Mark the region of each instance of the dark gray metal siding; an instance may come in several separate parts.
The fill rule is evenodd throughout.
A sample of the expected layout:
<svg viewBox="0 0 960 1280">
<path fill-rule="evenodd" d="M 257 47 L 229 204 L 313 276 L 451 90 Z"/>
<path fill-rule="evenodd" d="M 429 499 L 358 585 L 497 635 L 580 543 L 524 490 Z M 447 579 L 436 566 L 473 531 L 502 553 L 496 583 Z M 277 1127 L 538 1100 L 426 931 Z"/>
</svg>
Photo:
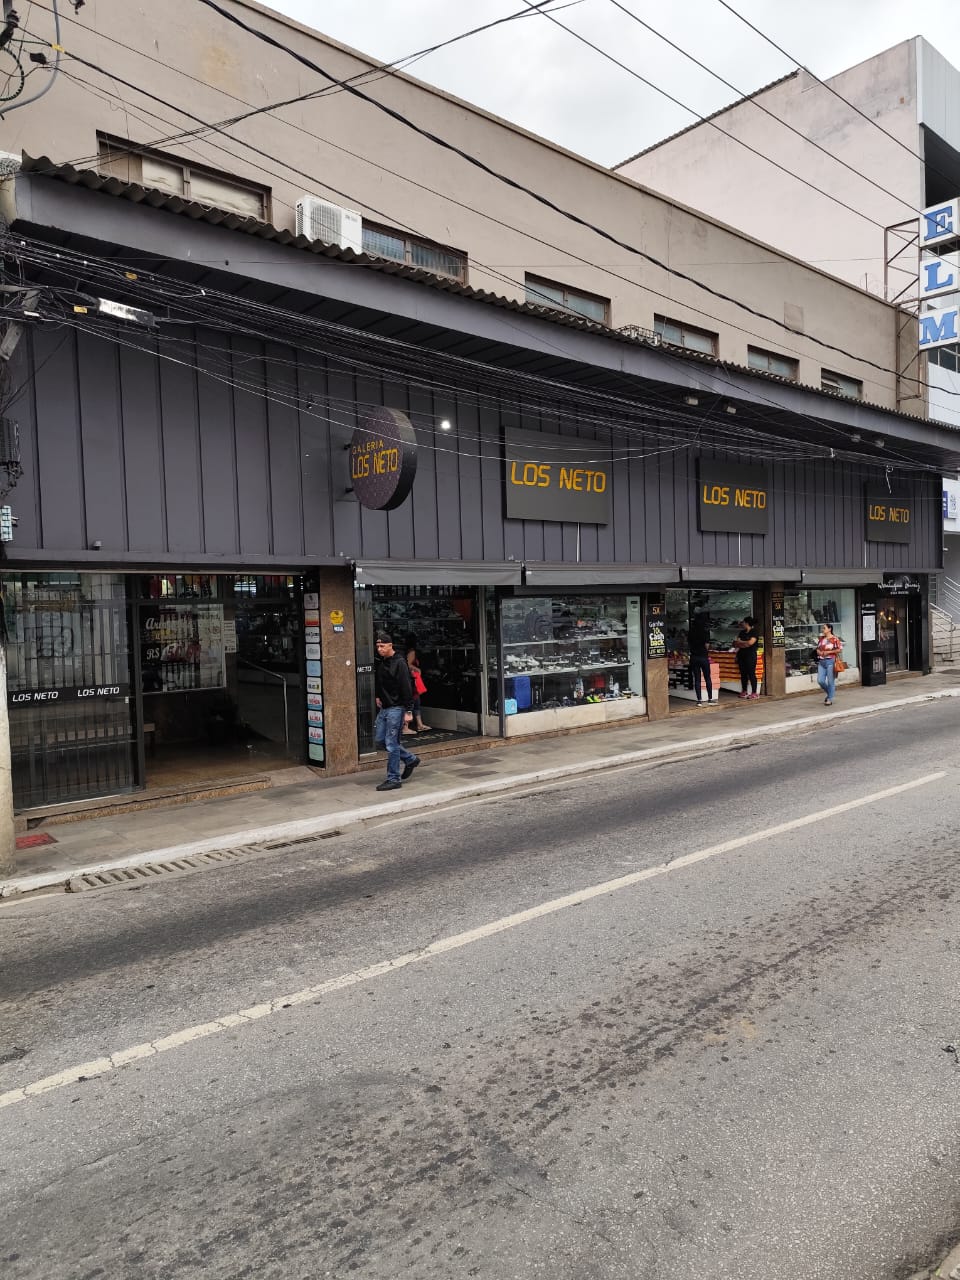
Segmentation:
<svg viewBox="0 0 960 1280">
<path fill-rule="evenodd" d="M 348 372 L 280 345 L 179 330 L 144 351 L 129 347 L 129 331 L 117 330 L 116 341 L 68 331 L 39 330 L 19 346 L 15 375 L 24 388 L 13 410 L 21 425 L 25 474 L 10 498 L 20 522 L 9 559 L 32 550 L 67 559 L 101 541 L 103 563 L 180 559 L 184 565 L 226 561 L 284 566 L 337 557 L 446 559 L 655 564 L 923 569 L 941 563 L 940 481 L 934 476 L 907 481 L 918 513 L 911 545 L 863 544 L 864 486 L 884 484 L 883 469 L 829 461 L 773 462 L 774 497 L 770 531 L 765 537 L 698 532 L 696 517 L 696 456 L 730 459 L 732 451 L 681 441 L 652 418 L 644 435 L 579 423 L 575 416 L 510 396 L 434 390 Z M 592 439 L 613 461 L 611 520 L 606 526 L 504 520 L 500 430 L 507 425 Z M 411 499 L 391 514 L 361 508 L 349 492 L 348 444 L 360 403 L 386 404 L 410 414 L 422 447 Z M 445 417 L 455 425 L 449 433 L 438 428 Z"/>
</svg>

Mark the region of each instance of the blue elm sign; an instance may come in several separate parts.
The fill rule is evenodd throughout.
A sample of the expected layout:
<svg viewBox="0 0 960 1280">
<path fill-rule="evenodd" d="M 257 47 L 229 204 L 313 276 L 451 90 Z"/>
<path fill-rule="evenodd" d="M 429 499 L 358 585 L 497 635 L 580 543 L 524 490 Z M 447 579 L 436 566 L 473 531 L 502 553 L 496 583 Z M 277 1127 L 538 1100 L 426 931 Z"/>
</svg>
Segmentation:
<svg viewBox="0 0 960 1280">
<path fill-rule="evenodd" d="M 960 239 L 960 197 L 923 209 L 919 219 L 919 240 L 921 255 L 919 274 L 919 298 L 921 306 L 925 303 L 947 295 L 960 293 L 960 261 L 955 252 L 945 256 L 940 255 L 941 247 Z M 918 347 L 921 352 L 960 342 L 960 306 L 950 306 L 920 313 L 918 317 L 919 327 Z"/>
</svg>

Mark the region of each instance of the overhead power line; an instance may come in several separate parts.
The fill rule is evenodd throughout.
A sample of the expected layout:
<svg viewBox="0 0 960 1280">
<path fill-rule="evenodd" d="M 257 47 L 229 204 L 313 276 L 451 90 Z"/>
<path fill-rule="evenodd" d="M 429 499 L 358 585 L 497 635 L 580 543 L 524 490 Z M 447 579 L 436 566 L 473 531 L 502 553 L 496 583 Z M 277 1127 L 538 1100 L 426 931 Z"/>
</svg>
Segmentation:
<svg viewBox="0 0 960 1280">
<path fill-rule="evenodd" d="M 823 80 L 810 70 L 801 60 L 797 59 L 725 0 L 716 0 L 719 4 L 795 65 L 802 68 L 813 79 L 839 100 L 890 139 L 915 159 L 926 164 L 924 157 L 852 102 L 827 82 Z M 939 177 L 948 178 L 942 172 L 928 165 Z"/>
<path fill-rule="evenodd" d="M 909 200 L 897 195 L 798 129 L 769 109 L 754 96 L 745 95 L 743 91 L 687 50 L 669 38 L 634 12 L 619 0 L 610 0 L 611 4 L 618 10 L 741 98 L 748 98 L 751 105 L 800 139 L 804 143 L 815 148 L 827 157 L 899 204 L 919 214 Z M 760 152 L 754 152 L 800 182 L 882 229 L 886 226 L 848 204 Z M 712 117 L 699 116 L 701 122 L 708 123 L 733 140 L 745 146 L 743 140 L 720 128 Z"/>
<path fill-rule="evenodd" d="M 341 84 L 347 92 L 443 150 L 455 155 L 507 187 L 520 192 L 574 224 L 582 227 L 675 278 L 680 279 L 716 298 L 786 332 L 794 332 L 786 322 L 707 284 L 688 273 L 683 272 L 576 213 L 563 207 L 547 196 L 495 168 L 451 141 L 418 124 L 396 109 L 378 101 L 356 86 L 340 80 L 314 61 L 269 34 L 250 25 L 214 0 L 195 0 L 257 39 L 278 50 L 335 84 Z M 853 356 L 842 347 L 808 334 L 808 340 L 820 347 L 856 360 L 866 366 L 888 373 L 893 371 L 868 358 Z"/>
<path fill-rule="evenodd" d="M 743 139 L 721 127 L 714 118 L 702 114 L 554 16 L 550 12 L 541 10 L 541 14 L 559 28 L 606 60 L 713 129 L 729 140 L 780 171 L 792 179 L 882 230 L 887 225 L 876 220 L 868 214 L 798 174 L 788 167 Z M 733 85 L 616 0 L 610 0 L 616 8 L 736 93 L 742 93 Z M 816 143 L 811 143 L 838 163 L 909 209 L 909 202 L 896 196 Z M 769 115 L 805 141 L 812 141 L 768 111 Z M 532 7 L 535 0 L 523 0 Z"/>
<path fill-rule="evenodd" d="M 354 373 L 365 371 L 386 379 L 411 378 L 425 391 L 473 395 L 470 383 L 492 388 L 509 401 L 525 394 L 562 405 L 573 404 L 616 417 L 586 423 L 625 433 L 651 431 L 648 416 L 701 428 L 705 418 L 678 407 L 673 399 L 644 386 L 638 395 L 623 396 L 484 362 L 310 316 L 148 272 L 128 272 L 123 259 L 105 259 L 9 234 L 0 247 L 0 251 L 11 260 L 64 279 L 60 294 L 77 294 L 77 280 L 87 279 L 115 292 L 122 289 L 141 306 L 172 309 L 194 326 L 266 342 L 285 342 L 297 349 L 321 356 L 330 364 Z M 872 467 L 902 463 L 907 470 L 940 474 L 940 469 L 887 448 L 881 458 L 850 449 L 852 430 L 799 411 L 793 415 L 837 434 L 837 446 L 807 444 L 801 451 L 804 457 L 824 459 L 835 454 Z M 798 442 L 768 428 L 759 430 L 742 421 L 734 427 L 713 426 L 714 436 L 736 452 L 783 443 L 796 455 Z M 66 305 L 51 317 L 56 323 L 86 324 Z M 756 391 L 757 399 L 782 413 L 784 408 Z M 670 357 L 689 374 L 689 362 Z M 735 395 L 741 389 L 721 378 Z M 415 381 L 425 374 L 428 382 Z"/>
<path fill-rule="evenodd" d="M 468 205 L 419 181 L 357 154 L 327 138 L 322 138 L 278 116 L 279 122 L 325 143 L 363 163 L 371 165 L 459 207 L 463 208 L 497 225 L 522 235 L 527 238 L 563 254 L 566 259 L 581 263 L 628 284 L 632 287 L 640 289 L 675 306 L 676 299 L 632 278 L 595 263 L 591 260 L 576 254 L 550 241 L 526 231 L 521 232 L 513 225 L 472 205 Z M 90 61 L 71 54 L 73 60 L 133 91 L 142 95 L 167 108 L 176 110 L 205 129 L 219 133 L 256 154 L 280 164 L 286 169 L 305 179 L 313 185 L 329 191 L 350 203 L 359 203 L 394 225 L 402 227 L 415 235 L 419 234 L 418 229 L 409 226 L 389 213 L 372 207 L 365 201 L 358 201 L 348 193 L 335 187 L 309 173 L 281 160 L 260 148 L 229 133 L 219 124 L 211 124 L 182 107 L 176 106 L 124 79 Z M 654 258 L 648 259 L 672 274 L 689 281 L 723 300 L 729 301 L 761 319 L 765 319 L 792 333 L 785 324 L 748 305 L 726 295 L 673 268 L 667 267 Z M 811 335 L 805 335 L 811 341 L 827 349 L 834 351 L 850 360 L 896 377 L 900 376 L 896 370 L 889 368 Z M 684 308 L 704 317 L 718 324 L 734 328 L 748 336 L 766 341 L 765 337 L 727 320 L 722 320 L 712 313 L 691 303 L 683 303 Z M 491 275 L 521 290 L 525 287 L 523 283 L 475 259 L 478 265 L 489 271 Z M 801 356 L 805 354 L 794 347 L 785 346 L 785 350 L 794 355 Z M 261 166 L 263 172 L 276 177 L 275 171 Z M 590 224 L 572 215 L 575 220 L 589 228 Z M 520 190 L 527 190 L 509 179 L 503 179 L 512 185 L 518 186 Z M 888 384 L 877 381 L 876 385 L 886 388 Z M 234 152 L 225 151 L 225 153 L 239 159 Z M 374 99 L 366 99 L 376 106 L 380 106 Z M 614 243 L 621 244 L 615 238 L 607 235 Z M 327 72 L 321 72 L 326 78 L 331 79 Z M 649 257 L 638 250 L 630 251 Z M 79 83 L 84 84 L 88 83 L 76 77 Z M 960 394 L 947 390 L 948 395 Z M 346 84 L 338 80 L 336 84 Z M 481 167 L 487 167 L 478 161 Z M 876 381 L 868 378 L 867 381 Z M 184 131 L 190 133 L 195 131 Z"/>
</svg>

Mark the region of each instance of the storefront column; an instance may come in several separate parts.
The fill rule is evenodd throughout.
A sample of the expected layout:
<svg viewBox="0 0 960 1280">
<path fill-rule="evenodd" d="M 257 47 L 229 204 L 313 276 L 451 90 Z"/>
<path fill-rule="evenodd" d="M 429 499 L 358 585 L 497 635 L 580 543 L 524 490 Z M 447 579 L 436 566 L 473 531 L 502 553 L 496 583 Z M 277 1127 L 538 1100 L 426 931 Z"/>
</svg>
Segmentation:
<svg viewBox="0 0 960 1280">
<path fill-rule="evenodd" d="M 669 686 L 668 661 L 666 657 L 657 659 L 647 658 L 645 669 L 646 701 L 648 719 L 652 721 L 669 718 Z"/>
<path fill-rule="evenodd" d="M 326 750 L 325 773 L 331 777 L 355 771 L 358 759 L 356 650 L 352 569 L 331 568 L 318 570 L 323 676 L 324 728 Z M 342 617 L 342 621 L 334 623 L 330 615 Z M 342 626 L 343 630 L 334 630 L 335 626 Z"/>
<path fill-rule="evenodd" d="M 766 696 L 776 698 L 784 698 L 786 691 L 786 652 L 784 647 L 774 647 L 773 596 L 777 596 L 781 603 L 780 621 L 782 625 L 782 605 L 784 586 L 780 583 L 773 583 L 768 587 L 755 590 L 755 601 L 761 626 L 761 632 L 764 638 L 764 666 L 765 670 L 763 691 Z"/>
</svg>

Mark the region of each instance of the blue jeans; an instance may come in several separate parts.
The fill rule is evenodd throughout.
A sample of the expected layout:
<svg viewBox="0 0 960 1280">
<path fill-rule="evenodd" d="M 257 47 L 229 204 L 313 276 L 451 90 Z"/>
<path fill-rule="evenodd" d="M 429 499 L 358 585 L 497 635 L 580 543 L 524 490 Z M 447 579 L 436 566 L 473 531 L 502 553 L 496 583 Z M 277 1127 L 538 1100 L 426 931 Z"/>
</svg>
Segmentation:
<svg viewBox="0 0 960 1280">
<path fill-rule="evenodd" d="M 409 764 L 418 758 L 406 750 L 399 739 L 403 729 L 405 712 L 402 706 L 378 709 L 374 730 L 375 746 L 387 750 L 387 780 L 401 781 L 401 764 Z"/>
<path fill-rule="evenodd" d="M 818 660 L 818 683 L 828 699 L 832 701 L 834 697 L 835 687 L 835 659 L 831 657 Z"/>
</svg>

